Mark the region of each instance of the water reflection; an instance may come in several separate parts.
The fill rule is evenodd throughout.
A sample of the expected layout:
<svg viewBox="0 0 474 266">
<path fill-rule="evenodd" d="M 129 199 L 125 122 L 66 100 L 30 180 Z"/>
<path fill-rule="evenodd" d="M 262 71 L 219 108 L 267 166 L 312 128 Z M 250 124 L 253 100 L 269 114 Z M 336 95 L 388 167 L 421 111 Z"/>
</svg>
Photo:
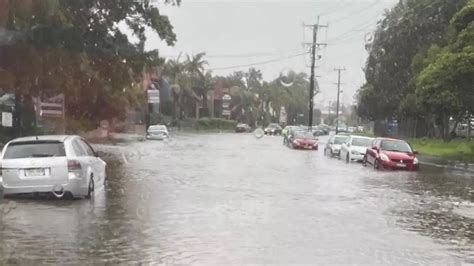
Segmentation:
<svg viewBox="0 0 474 266">
<path fill-rule="evenodd" d="M 404 173 L 384 173 L 382 178 L 367 178 L 366 182 L 374 189 L 379 189 L 383 192 L 382 202 L 389 206 L 387 215 L 391 216 L 392 226 L 397 226 L 437 240 L 449 246 L 464 256 L 471 257 L 474 252 L 474 180 L 470 173 L 456 172 L 429 167 L 425 167 L 418 173 L 414 174 Z"/>
</svg>

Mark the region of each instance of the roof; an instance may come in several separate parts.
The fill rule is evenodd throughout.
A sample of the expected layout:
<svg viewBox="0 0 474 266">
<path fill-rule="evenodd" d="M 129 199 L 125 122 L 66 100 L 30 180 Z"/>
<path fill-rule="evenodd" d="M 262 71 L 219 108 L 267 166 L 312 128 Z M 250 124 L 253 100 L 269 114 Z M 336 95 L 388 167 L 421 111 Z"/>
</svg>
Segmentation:
<svg viewBox="0 0 474 266">
<path fill-rule="evenodd" d="M 43 141 L 58 141 L 63 142 L 69 137 L 76 137 L 78 136 L 70 135 L 43 135 L 39 136 L 34 136 L 22 137 L 14 139 L 10 142 L 27 142 L 40 140 Z"/>
<path fill-rule="evenodd" d="M 372 137 L 364 136 L 356 135 L 352 135 L 350 136 L 359 138 L 368 139 L 375 139 Z"/>
<path fill-rule="evenodd" d="M 377 137 L 376 139 L 381 140 L 385 140 L 400 141 L 404 141 L 404 140 L 392 138 L 384 137 Z"/>
</svg>

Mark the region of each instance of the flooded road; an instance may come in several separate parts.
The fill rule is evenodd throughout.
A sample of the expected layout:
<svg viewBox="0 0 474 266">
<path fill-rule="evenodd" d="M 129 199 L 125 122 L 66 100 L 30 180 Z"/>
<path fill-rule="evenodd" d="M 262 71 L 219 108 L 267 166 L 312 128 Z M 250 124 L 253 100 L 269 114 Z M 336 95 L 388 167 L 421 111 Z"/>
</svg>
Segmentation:
<svg viewBox="0 0 474 266">
<path fill-rule="evenodd" d="M 127 262 L 185 264 L 344 264 L 392 264 L 396 265 L 425 264 L 455 265 L 474 263 L 474 177 L 470 174 L 426 167 L 419 173 L 376 172 L 370 168 L 325 157 L 320 143 L 320 151 L 296 151 L 283 146 L 281 137 L 265 137 L 259 140 L 250 134 L 207 134 L 203 135 L 178 135 L 168 142 L 151 141 L 114 146 L 101 146 L 100 149 L 108 152 L 108 185 L 105 191 L 97 191 L 93 200 L 2 199 L 0 207 L 0 264 L 65 263 L 123 263 Z"/>
</svg>

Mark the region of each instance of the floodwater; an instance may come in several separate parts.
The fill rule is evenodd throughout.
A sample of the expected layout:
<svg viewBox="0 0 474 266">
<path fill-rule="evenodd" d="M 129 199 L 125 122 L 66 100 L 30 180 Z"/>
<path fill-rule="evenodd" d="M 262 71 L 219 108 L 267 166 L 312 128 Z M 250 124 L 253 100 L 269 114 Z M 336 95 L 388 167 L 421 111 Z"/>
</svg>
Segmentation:
<svg viewBox="0 0 474 266">
<path fill-rule="evenodd" d="M 401 265 L 430 264 L 453 265 L 474 263 L 474 174 L 425 167 L 418 173 L 394 172 L 378 172 L 356 163 L 350 164 L 323 155 L 322 143 L 319 151 L 296 151 L 283 146 L 281 137 L 265 137 L 258 139 L 251 134 L 180 134 L 167 141 L 150 141 L 111 146 L 102 145 L 97 148 L 108 153 L 108 185 L 104 191 L 98 191 L 92 200 L 53 200 L 41 198 L 16 198 L 2 199 L 0 205 L 0 264 L 19 264 L 48 263 L 55 264 L 106 263 L 225 264 L 388 264 Z"/>
</svg>

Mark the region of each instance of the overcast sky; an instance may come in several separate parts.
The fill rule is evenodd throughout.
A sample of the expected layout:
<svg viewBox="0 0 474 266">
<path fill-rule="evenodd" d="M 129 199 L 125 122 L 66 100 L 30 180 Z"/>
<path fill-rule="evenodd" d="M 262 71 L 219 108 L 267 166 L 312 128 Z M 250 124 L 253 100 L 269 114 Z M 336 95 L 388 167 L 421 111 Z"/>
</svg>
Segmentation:
<svg viewBox="0 0 474 266">
<path fill-rule="evenodd" d="M 332 70 L 336 67 L 345 67 L 346 71 L 342 74 L 343 89 L 342 102 L 352 104 L 355 91 L 364 81 L 363 69 L 367 55 L 364 48 L 366 35 L 374 30 L 377 22 L 382 16 L 385 10 L 393 7 L 399 0 L 297 0 L 275 1 L 255 0 L 251 1 L 235 0 L 183 0 L 179 7 L 159 4 L 160 12 L 168 16 L 174 28 L 178 41 L 174 47 L 169 47 L 153 33 L 148 33 L 147 49 L 159 49 L 160 55 L 166 57 L 174 57 L 181 53 L 196 54 L 202 52 L 207 53 L 208 68 L 213 70 L 214 74 L 224 75 L 240 70 L 246 70 L 250 67 L 238 67 L 218 70 L 222 68 L 272 61 L 274 62 L 254 66 L 262 71 L 265 80 L 272 80 L 278 77 L 281 71 L 289 68 L 298 72 L 303 71 L 309 73 L 310 55 L 291 57 L 308 51 L 308 47 L 303 48 L 302 43 L 311 41 L 312 35 L 311 29 L 302 27 L 303 23 L 310 24 L 316 23 L 319 14 L 321 24 L 328 24 L 329 28 L 320 30 L 318 34 L 318 42 L 327 43 L 327 47 L 319 52 L 322 58 L 318 63 L 317 74 L 321 92 L 316 98 L 315 104 L 326 108 L 328 102 L 336 100 L 337 73 Z"/>
</svg>

